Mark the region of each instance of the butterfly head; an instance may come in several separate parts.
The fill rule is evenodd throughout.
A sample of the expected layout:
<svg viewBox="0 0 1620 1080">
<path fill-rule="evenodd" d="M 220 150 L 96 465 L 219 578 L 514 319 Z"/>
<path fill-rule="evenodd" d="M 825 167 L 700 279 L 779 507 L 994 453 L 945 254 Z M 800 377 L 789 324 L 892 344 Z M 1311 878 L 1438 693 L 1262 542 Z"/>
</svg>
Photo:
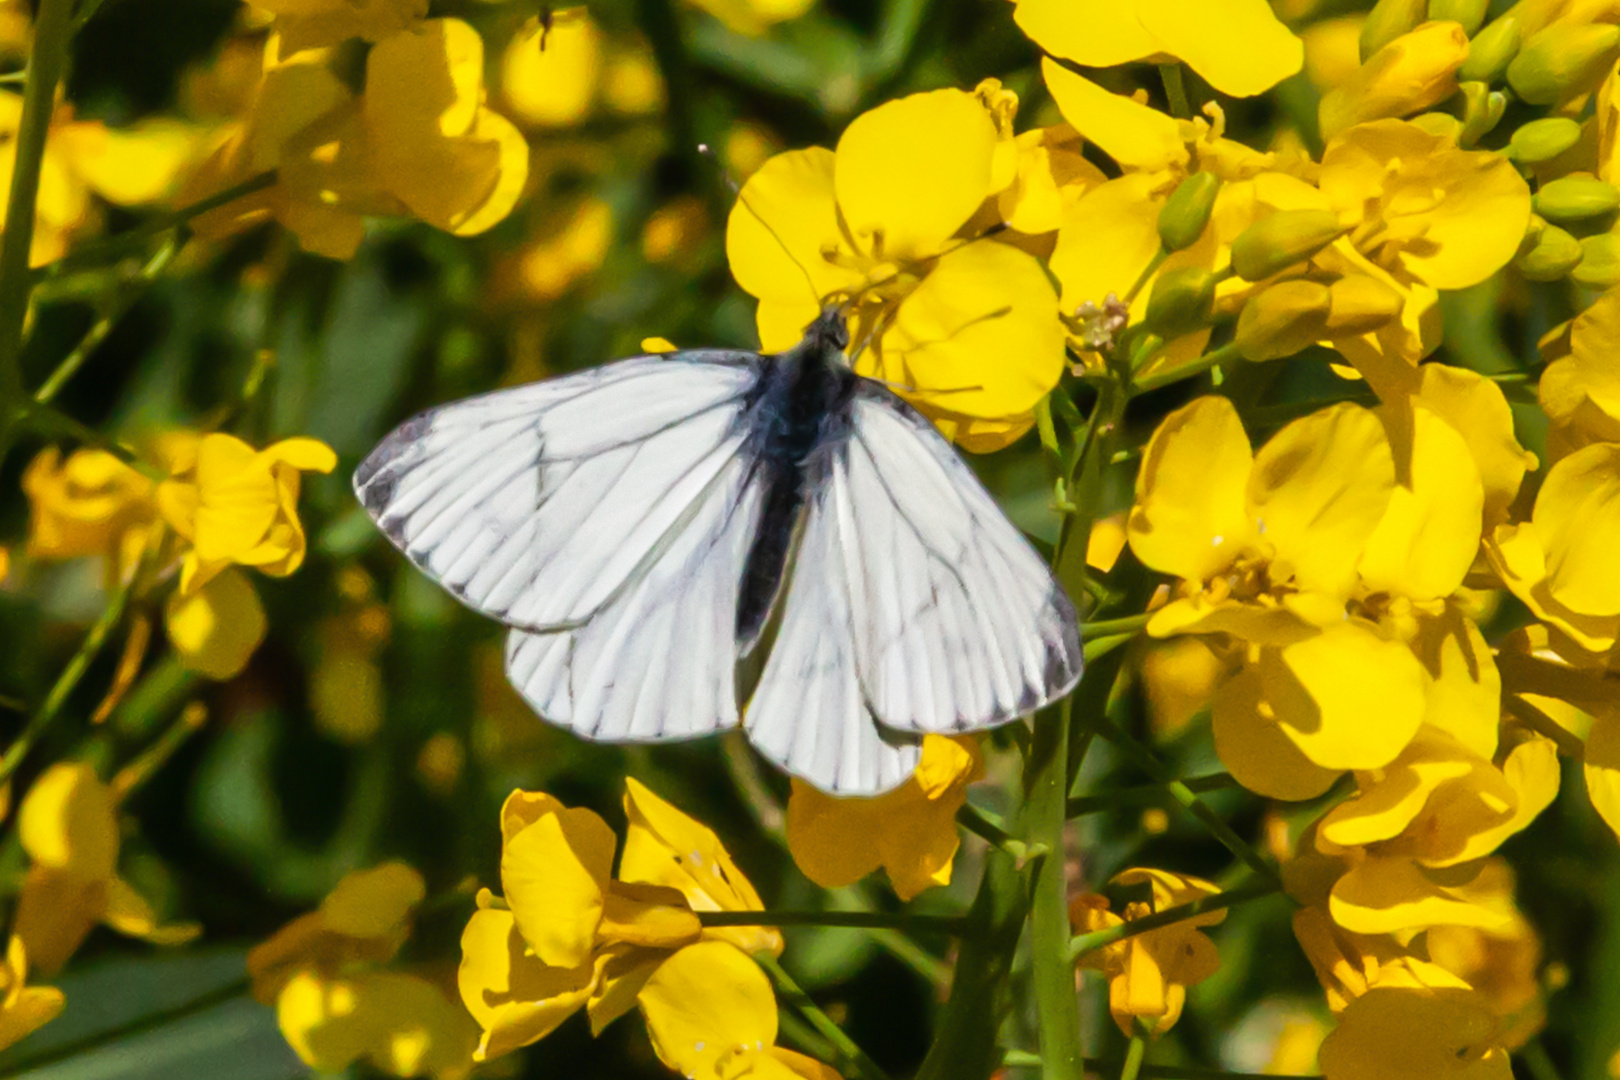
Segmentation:
<svg viewBox="0 0 1620 1080">
<path fill-rule="evenodd" d="M 849 343 L 849 336 L 847 323 L 842 306 L 834 305 L 826 308 L 805 330 L 805 342 L 818 350 L 842 355 Z"/>
</svg>

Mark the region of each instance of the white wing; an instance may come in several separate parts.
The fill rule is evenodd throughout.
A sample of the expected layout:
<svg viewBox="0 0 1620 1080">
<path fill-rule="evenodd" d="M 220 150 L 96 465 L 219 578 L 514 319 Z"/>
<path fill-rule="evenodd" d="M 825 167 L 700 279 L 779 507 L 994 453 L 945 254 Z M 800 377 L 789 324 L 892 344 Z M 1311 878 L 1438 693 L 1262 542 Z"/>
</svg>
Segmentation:
<svg viewBox="0 0 1620 1080">
<path fill-rule="evenodd" d="M 916 765 L 916 749 L 901 740 L 925 733 L 954 733 L 993 726 L 1033 711 L 1073 689 L 1082 667 L 1078 628 L 1072 606 L 1035 552 L 934 427 L 903 402 L 874 384 L 862 383 L 854 408 L 851 436 L 824 460 L 820 477 L 813 477 L 804 538 L 793 570 L 779 632 L 744 723 L 759 751 L 819 788 L 842 794 L 875 794 L 902 782 Z M 884 734 L 878 724 L 906 735 Z"/>
<path fill-rule="evenodd" d="M 977 478 L 928 420 L 880 385 L 861 383 L 845 455 L 850 504 L 857 508 L 859 532 L 846 533 L 841 551 L 854 623 L 858 674 L 871 708 L 883 724 L 901 731 L 947 733 L 990 727 L 1028 714 L 1068 693 L 1079 679 L 1083 662 L 1074 608 L 1036 551 L 1002 513 Z"/>
<path fill-rule="evenodd" d="M 746 711 L 745 727 L 751 742 L 762 755 L 825 792 L 842 795 L 874 795 L 899 785 L 912 774 L 920 757 L 917 740 L 886 737 L 874 720 L 857 676 L 855 632 L 844 582 L 844 548 L 855 524 L 842 459 L 831 457 L 826 475 L 811 474 L 804 531 L 793 565 L 777 636 Z"/>
<path fill-rule="evenodd" d="M 629 360 L 545 383 L 489 394 L 423 413 L 389 435 L 355 472 L 355 493 L 386 534 L 415 564 L 476 610 L 522 629 L 541 632 L 577 628 L 610 604 L 631 582 L 640 579 L 726 485 L 722 477 L 742 446 L 741 399 L 753 381 L 752 354 L 696 352 Z"/>
<path fill-rule="evenodd" d="M 690 519 L 650 565 L 580 630 L 540 635 L 513 629 L 507 641 L 507 670 L 510 681 L 541 716 L 586 738 L 615 742 L 694 737 L 738 724 L 735 672 L 739 651 L 735 626 L 742 571 L 757 524 L 764 490 L 745 455 L 733 455 L 693 505 Z"/>
</svg>

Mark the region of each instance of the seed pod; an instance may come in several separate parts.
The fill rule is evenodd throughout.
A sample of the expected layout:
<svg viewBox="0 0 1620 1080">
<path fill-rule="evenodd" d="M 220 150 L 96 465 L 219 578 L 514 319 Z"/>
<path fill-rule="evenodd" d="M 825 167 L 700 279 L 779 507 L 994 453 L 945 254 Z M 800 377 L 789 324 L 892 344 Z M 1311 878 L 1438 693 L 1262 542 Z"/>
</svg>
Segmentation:
<svg viewBox="0 0 1620 1080">
<path fill-rule="evenodd" d="M 1535 164 L 1553 159 L 1575 145 L 1581 137 L 1582 127 L 1577 121 L 1566 117 L 1546 117 L 1523 124 L 1512 134 L 1507 152 L 1511 159 L 1524 164 Z"/>
<path fill-rule="evenodd" d="M 1602 180 L 1586 175 L 1573 175 L 1554 180 L 1542 185 L 1533 198 L 1533 209 L 1548 221 L 1558 223 L 1580 221 L 1601 216 L 1620 208 L 1620 189 Z"/>
<path fill-rule="evenodd" d="M 1612 233 L 1604 233 L 1584 238 L 1580 242 L 1582 257 L 1579 265 L 1571 271 L 1570 278 L 1577 284 L 1587 288 L 1603 290 L 1620 283 L 1620 237 Z"/>
<path fill-rule="evenodd" d="M 1234 341 L 1242 355 L 1251 361 L 1262 362 L 1291 356 L 1327 335 L 1327 325 L 1332 299 L 1330 288 L 1318 282 L 1298 279 L 1278 283 L 1250 298 L 1241 312 L 1235 332 Z"/>
<path fill-rule="evenodd" d="M 1458 137 L 1459 145 L 1472 146 L 1500 122 L 1506 107 L 1506 95 L 1499 91 L 1489 91 L 1488 84 L 1481 82 L 1470 82 L 1459 85 L 1465 102 L 1461 128 Z"/>
<path fill-rule="evenodd" d="M 1154 283 L 1143 321 L 1149 330 L 1167 340 L 1206 326 L 1211 318 L 1216 282 L 1214 275 L 1206 268 L 1191 266 L 1178 268 L 1161 274 Z"/>
<path fill-rule="evenodd" d="M 1518 19 L 1512 16 L 1504 16 L 1495 20 L 1471 39 L 1469 56 L 1457 72 L 1460 80 L 1493 83 L 1501 79 L 1518 52 L 1522 38 L 1521 27 Z"/>
<path fill-rule="evenodd" d="M 1327 210 L 1301 209 L 1279 211 L 1252 224 L 1237 236 L 1232 245 L 1231 258 L 1233 270 L 1245 281 L 1260 281 L 1308 259 L 1344 233 L 1334 212 Z"/>
<path fill-rule="evenodd" d="M 1563 278 L 1579 265 L 1583 256 L 1581 244 L 1565 230 L 1549 225 L 1542 229 L 1533 246 L 1518 257 L 1515 264 L 1524 277 L 1533 281 L 1553 281 Z"/>
<path fill-rule="evenodd" d="M 1514 92 L 1525 102 L 1535 105 L 1553 105 L 1572 93 L 1600 80 L 1614 59 L 1620 43 L 1620 25 L 1556 23 L 1529 37 L 1507 68 L 1507 79 Z"/>
<path fill-rule="evenodd" d="M 1158 216 L 1158 231 L 1164 250 L 1172 253 L 1192 246 L 1201 236 L 1210 218 L 1222 180 L 1212 172 L 1199 172 L 1186 177 L 1169 196 Z"/>
</svg>

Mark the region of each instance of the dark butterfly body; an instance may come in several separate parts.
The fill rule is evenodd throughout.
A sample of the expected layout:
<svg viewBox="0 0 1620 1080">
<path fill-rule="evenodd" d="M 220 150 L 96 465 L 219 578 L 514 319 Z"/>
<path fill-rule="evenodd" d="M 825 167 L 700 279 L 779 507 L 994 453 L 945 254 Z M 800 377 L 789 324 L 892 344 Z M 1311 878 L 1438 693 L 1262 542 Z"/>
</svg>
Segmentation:
<svg viewBox="0 0 1620 1080">
<path fill-rule="evenodd" d="M 424 570 L 470 606 L 509 625 L 508 676 L 542 716 L 589 739 L 628 741 L 691 737 L 742 724 L 761 753 L 826 791 L 867 795 L 894 787 L 915 768 L 921 734 L 970 731 L 1014 719 L 1069 691 L 1082 667 L 1074 610 L 1038 557 L 929 422 L 886 388 L 848 370 L 844 319 L 834 310 L 812 322 L 799 346 L 777 355 L 701 350 L 640 358 L 435 409 L 407 422 L 381 443 L 354 475 L 357 494 L 390 539 Z M 745 713 L 737 701 L 737 668 L 771 627 L 770 643 Z"/>
</svg>

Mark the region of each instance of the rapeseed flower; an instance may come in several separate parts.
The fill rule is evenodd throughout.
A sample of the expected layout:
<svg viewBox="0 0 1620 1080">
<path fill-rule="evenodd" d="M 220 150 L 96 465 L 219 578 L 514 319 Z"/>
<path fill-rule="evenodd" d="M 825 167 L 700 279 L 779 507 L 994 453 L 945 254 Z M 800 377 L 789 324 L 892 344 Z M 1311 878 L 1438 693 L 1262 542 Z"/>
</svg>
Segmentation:
<svg viewBox="0 0 1620 1080">
<path fill-rule="evenodd" d="M 90 556 L 107 558 L 109 578 L 117 580 L 147 543 L 147 531 L 157 519 L 156 482 L 110 453 L 94 449 L 78 449 L 64 457 L 57 447 L 46 447 L 30 463 L 22 475 L 21 488 L 30 501 L 28 553 L 33 558 L 51 560 Z"/>
<path fill-rule="evenodd" d="M 727 255 L 738 284 L 761 301 L 756 316 L 763 348 L 773 352 L 793 345 L 827 302 L 842 302 L 848 309 L 856 370 L 886 380 L 972 450 L 1002 447 L 1033 424 L 1033 405 L 1055 384 L 1063 368 L 1063 328 L 1057 317 L 1057 297 L 1039 260 L 1011 244 L 961 234 L 989 202 L 1015 180 L 1018 154 L 1006 120 L 1016 100 L 992 85 L 975 95 L 951 89 L 911 95 L 867 112 L 848 125 L 835 152 L 815 148 L 776 155 L 750 177 L 728 219 Z"/>
<path fill-rule="evenodd" d="M 65 1004 L 65 998 L 60 989 L 28 985 L 28 966 L 25 944 L 14 934 L 8 941 L 4 962 L 0 964 L 0 1049 L 9 1048 L 59 1015 Z"/>
</svg>

